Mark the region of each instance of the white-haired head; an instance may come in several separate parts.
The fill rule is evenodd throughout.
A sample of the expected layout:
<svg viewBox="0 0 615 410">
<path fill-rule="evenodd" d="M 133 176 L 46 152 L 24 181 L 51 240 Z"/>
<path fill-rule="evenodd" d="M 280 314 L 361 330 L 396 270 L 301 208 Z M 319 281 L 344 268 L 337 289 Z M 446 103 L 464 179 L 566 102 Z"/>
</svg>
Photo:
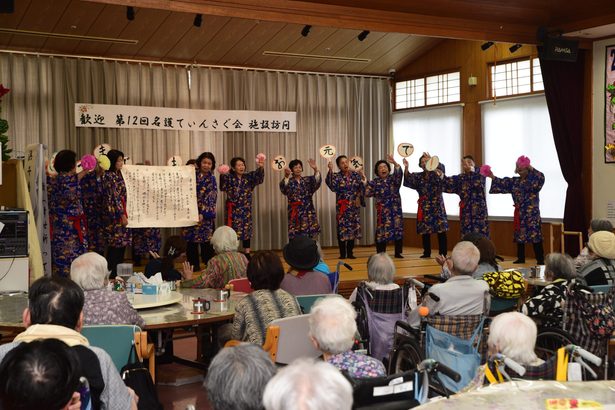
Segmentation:
<svg viewBox="0 0 615 410">
<path fill-rule="evenodd" d="M 480 252 L 474 244 L 468 241 L 462 241 L 457 243 L 453 249 L 451 255 L 453 266 L 453 271 L 458 275 L 472 275 L 477 269 L 480 258 Z"/>
<path fill-rule="evenodd" d="M 276 373 L 276 368 L 269 356 L 260 346 L 245 343 L 237 346 L 224 348 L 215 356 L 210 365 L 204 385 L 207 390 L 209 400 L 215 410 L 262 410 L 262 398 L 265 387 L 269 381 Z"/>
<path fill-rule="evenodd" d="M 236 252 L 239 245 L 239 241 L 236 232 L 229 226 L 224 225 L 217 228 L 214 232 L 211 239 L 211 243 L 216 253 L 218 254 L 226 252 Z"/>
<path fill-rule="evenodd" d="M 382 252 L 370 256 L 367 263 L 368 269 L 368 280 L 380 284 L 389 284 L 393 282 L 395 271 L 395 266 L 391 258 L 386 253 Z"/>
<path fill-rule="evenodd" d="M 356 313 L 350 302 L 342 297 L 336 296 L 328 296 L 317 301 L 313 306 L 310 313 L 309 322 L 310 335 L 318 345 L 318 348 L 322 351 L 333 355 L 348 351 L 352 348 L 354 341 L 354 337 L 357 331 L 357 327 L 355 319 Z"/>
<path fill-rule="evenodd" d="M 107 260 L 99 254 L 94 252 L 87 252 L 75 258 L 71 264 L 70 273 L 70 278 L 84 290 L 92 290 L 101 289 L 106 286 L 108 279 L 109 273 Z"/>
<path fill-rule="evenodd" d="M 271 380 L 265 389 L 263 397 L 263 403 L 266 410 L 316 410 L 327 409 L 350 410 L 353 402 L 353 392 L 349 381 L 332 365 L 326 362 L 303 359 L 299 359 L 281 369 Z"/>
<path fill-rule="evenodd" d="M 489 328 L 488 345 L 490 353 L 500 353 L 508 357 L 522 365 L 529 365 L 535 362 L 537 358 L 534 350 L 537 336 L 537 327 L 533 320 L 524 314 L 517 312 L 507 312 L 499 315 L 494 318 Z"/>
</svg>

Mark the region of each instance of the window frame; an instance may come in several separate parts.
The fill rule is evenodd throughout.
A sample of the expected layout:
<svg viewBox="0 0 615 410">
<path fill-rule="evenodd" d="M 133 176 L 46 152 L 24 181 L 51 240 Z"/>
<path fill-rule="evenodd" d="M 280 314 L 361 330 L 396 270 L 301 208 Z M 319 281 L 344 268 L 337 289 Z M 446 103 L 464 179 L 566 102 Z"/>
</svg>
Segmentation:
<svg viewBox="0 0 615 410">
<path fill-rule="evenodd" d="M 542 73 L 540 73 L 543 86 L 543 88 L 539 90 L 534 89 L 535 84 L 534 79 L 534 60 L 538 60 L 537 56 L 530 55 L 530 56 L 523 57 L 514 59 L 504 60 L 497 62 L 491 62 L 487 64 L 488 68 L 488 79 L 489 77 L 487 94 L 489 99 L 497 98 L 498 99 L 520 96 L 524 96 L 540 94 L 544 94 L 544 80 L 542 80 Z M 502 66 L 508 64 L 517 63 L 523 61 L 529 61 L 530 79 L 530 92 L 509 94 L 498 96 L 494 96 L 494 77 L 492 71 L 494 66 Z M 538 64 L 539 68 L 540 64 Z"/>
<path fill-rule="evenodd" d="M 463 102 L 462 95 L 461 72 L 460 67 L 455 69 L 442 71 L 419 75 L 400 80 L 394 81 L 393 88 L 393 112 L 420 109 L 445 106 L 453 104 L 458 104 Z M 459 74 L 459 99 L 456 101 L 451 101 L 443 103 L 431 104 L 427 104 L 427 78 L 430 77 L 445 75 L 449 75 L 452 74 Z M 423 80 L 423 105 L 419 106 L 402 108 L 397 108 L 397 84 L 418 80 Z"/>
</svg>

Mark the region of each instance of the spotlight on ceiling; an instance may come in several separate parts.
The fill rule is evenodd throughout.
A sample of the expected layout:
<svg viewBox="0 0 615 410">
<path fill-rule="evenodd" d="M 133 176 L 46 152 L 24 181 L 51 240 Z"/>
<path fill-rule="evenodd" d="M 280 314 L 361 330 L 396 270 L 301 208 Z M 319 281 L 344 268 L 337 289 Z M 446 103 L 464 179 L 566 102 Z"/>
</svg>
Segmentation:
<svg viewBox="0 0 615 410">
<path fill-rule="evenodd" d="M 193 24 L 196 27 L 201 27 L 203 18 L 203 15 L 201 14 L 196 14 L 194 19 Z"/>
<path fill-rule="evenodd" d="M 490 41 L 486 42 L 481 45 L 481 49 L 484 51 L 488 50 L 490 48 L 494 45 L 494 42 Z"/>
<path fill-rule="evenodd" d="M 522 46 L 522 44 L 518 43 L 516 44 L 515 44 L 510 47 L 509 48 L 510 53 L 514 53 L 519 50 Z"/>
<path fill-rule="evenodd" d="M 487 42 L 486 42 L 481 45 L 481 49 L 484 51 L 485 51 L 494 45 L 494 42 L 490 41 L 489 41 Z"/>
<path fill-rule="evenodd" d="M 307 37 L 309 34 L 312 27 L 311 25 L 305 25 L 301 32 L 301 34 L 303 37 Z"/>
<path fill-rule="evenodd" d="M 129 21 L 133 21 L 135 18 L 135 12 L 134 7 L 130 6 L 127 6 L 126 11 L 126 17 Z"/>
<path fill-rule="evenodd" d="M 367 37 L 369 35 L 370 31 L 367 30 L 363 30 L 357 37 L 357 39 L 360 41 L 364 41 Z"/>
</svg>

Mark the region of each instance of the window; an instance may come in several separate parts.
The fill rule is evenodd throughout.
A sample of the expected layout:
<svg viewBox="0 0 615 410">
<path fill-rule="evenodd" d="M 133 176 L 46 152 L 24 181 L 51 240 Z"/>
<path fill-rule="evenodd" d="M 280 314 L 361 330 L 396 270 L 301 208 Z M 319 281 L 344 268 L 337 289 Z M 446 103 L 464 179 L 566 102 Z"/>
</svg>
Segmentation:
<svg viewBox="0 0 615 410">
<path fill-rule="evenodd" d="M 436 75 L 405 81 L 396 82 L 395 107 L 396 110 L 421 107 L 425 106 L 458 102 L 460 101 L 460 72 L 454 72 L 450 73 Z"/>
<path fill-rule="evenodd" d="M 521 155 L 527 155 L 531 160 L 532 166 L 544 173 L 545 183 L 540 193 L 540 208 L 542 218 L 562 219 L 567 185 L 563 177 L 554 143 L 546 101 L 544 95 L 538 95 L 499 101 L 494 105 L 491 101 L 483 103 L 481 107 L 482 117 L 484 155 L 485 163 L 491 165 L 494 175 L 501 177 L 513 176 L 516 159 Z M 514 209 L 511 196 L 507 194 L 487 195 L 488 212 L 490 217 L 512 217 Z M 486 183 L 490 188 L 490 178 Z"/>
<path fill-rule="evenodd" d="M 451 106 L 393 113 L 393 131 L 395 160 L 402 165 L 402 158 L 397 153 L 396 147 L 403 142 L 412 143 L 414 147 L 414 153 L 408 159 L 410 172 L 419 172 L 418 161 L 423 152 L 428 152 L 432 155 L 437 155 L 446 168 L 446 175 L 454 175 L 460 173 L 462 120 L 463 110 L 461 106 Z M 402 187 L 400 193 L 402 200 L 402 208 L 404 213 L 416 213 L 418 196 L 416 190 Z M 459 196 L 451 194 L 444 194 L 445 207 L 449 216 L 459 214 Z"/>
<path fill-rule="evenodd" d="M 543 91 L 544 87 L 541 74 L 540 65 L 538 58 L 528 59 L 495 65 L 491 65 L 491 97 L 498 97 L 509 96 L 521 94 L 528 94 L 534 92 Z"/>
</svg>

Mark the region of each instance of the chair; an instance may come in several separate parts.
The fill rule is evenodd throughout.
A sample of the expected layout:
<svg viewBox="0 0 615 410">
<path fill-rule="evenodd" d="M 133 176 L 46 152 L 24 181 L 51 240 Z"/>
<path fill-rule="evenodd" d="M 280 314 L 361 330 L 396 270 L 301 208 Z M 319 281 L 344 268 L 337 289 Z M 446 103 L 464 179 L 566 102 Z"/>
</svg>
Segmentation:
<svg viewBox="0 0 615 410">
<path fill-rule="evenodd" d="M 136 325 L 94 325 L 82 327 L 81 333 L 88 339 L 90 345 L 98 347 L 106 351 L 112 359 L 114 364 L 119 372 L 128 361 L 133 343 L 139 360 L 148 359 L 149 371 L 153 381 L 155 382 L 155 349 L 153 344 L 147 342 L 147 332 L 143 331 Z"/>
<path fill-rule="evenodd" d="M 273 320 L 268 327 L 263 348 L 270 356 L 273 362 L 277 364 L 288 364 L 298 358 L 318 358 L 322 353 L 314 347 L 309 336 L 309 327 L 308 323 L 309 315 L 305 314 Z M 225 344 L 225 347 L 230 347 L 238 345 L 242 342 L 234 339 Z"/>
<path fill-rule="evenodd" d="M 350 382 L 353 388 L 353 409 L 369 410 L 374 409 L 407 409 L 415 407 L 420 404 L 415 398 L 415 370 L 408 371 L 387 376 L 370 378 L 358 379 L 352 378 L 344 370 L 343 374 Z"/>
<path fill-rule="evenodd" d="M 300 306 L 303 313 L 306 314 L 310 313 L 312 307 L 316 301 L 324 297 L 333 296 L 337 296 L 342 297 L 341 295 L 333 294 L 317 294 L 313 295 L 303 295 L 295 296 Z"/>
<path fill-rule="evenodd" d="M 233 286 L 233 290 L 239 292 L 247 293 L 251 293 L 254 291 L 253 290 L 249 281 L 247 278 L 239 278 L 237 279 L 233 279 L 228 282 L 228 284 Z"/>
</svg>

